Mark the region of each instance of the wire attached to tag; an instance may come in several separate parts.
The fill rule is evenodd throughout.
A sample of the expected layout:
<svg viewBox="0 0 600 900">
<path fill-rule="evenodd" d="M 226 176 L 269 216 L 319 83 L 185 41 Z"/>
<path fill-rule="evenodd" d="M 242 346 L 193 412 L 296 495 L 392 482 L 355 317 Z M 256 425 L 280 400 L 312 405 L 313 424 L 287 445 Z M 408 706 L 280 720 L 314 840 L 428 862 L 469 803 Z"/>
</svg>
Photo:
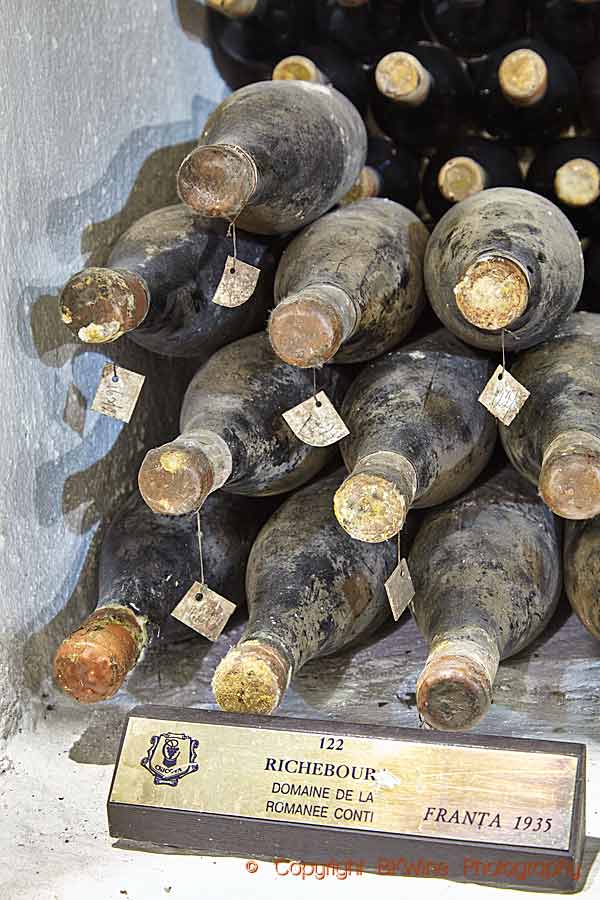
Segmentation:
<svg viewBox="0 0 600 900">
<path fill-rule="evenodd" d="M 315 406 L 319 409 L 322 405 L 321 401 L 318 399 L 317 390 L 317 372 L 316 367 L 313 367 L 313 395 L 315 399 Z"/>
<path fill-rule="evenodd" d="M 198 545 L 200 561 L 200 582 L 203 587 L 205 585 L 204 564 L 203 558 L 202 539 L 202 534 L 200 514 L 200 510 L 198 510 L 196 514 Z M 202 593 L 196 599 L 201 600 L 202 598 Z"/>
<path fill-rule="evenodd" d="M 232 238 L 233 246 L 233 261 L 232 266 L 230 270 L 230 274 L 235 274 L 237 261 L 237 252 L 236 229 L 236 221 L 234 218 L 229 224 L 226 236 Z"/>
</svg>

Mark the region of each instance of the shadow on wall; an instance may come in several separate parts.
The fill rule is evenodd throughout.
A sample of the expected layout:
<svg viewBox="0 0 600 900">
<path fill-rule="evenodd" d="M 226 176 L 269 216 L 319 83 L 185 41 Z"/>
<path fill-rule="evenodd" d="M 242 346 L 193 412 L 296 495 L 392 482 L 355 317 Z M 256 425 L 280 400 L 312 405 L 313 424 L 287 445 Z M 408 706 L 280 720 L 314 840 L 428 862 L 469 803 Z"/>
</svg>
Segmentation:
<svg viewBox="0 0 600 900">
<path fill-rule="evenodd" d="M 82 544 L 68 576 L 43 607 L 59 611 L 43 628 L 24 638 L 25 685 L 36 694 L 50 673 L 54 650 L 67 633 L 78 625 L 95 605 L 97 553 L 102 530 L 122 498 L 132 489 L 146 447 L 164 442 L 176 434 L 181 396 L 199 360 L 175 360 L 151 354 L 125 338 L 111 344 L 93 346 L 80 343 L 63 324 L 57 310 L 61 285 L 29 285 L 19 300 L 23 314 L 18 325 L 18 338 L 25 355 L 57 370 L 70 365 L 71 379 L 66 391 L 60 377 L 44 402 L 49 403 L 48 420 L 69 426 L 74 439 L 68 452 L 35 462 L 35 511 L 40 528 L 56 528 L 58 540 L 60 526 L 89 539 Z M 101 179 L 83 193 L 50 203 L 46 229 L 53 253 L 66 264 L 83 254 L 86 265 L 104 265 L 116 239 L 135 221 L 152 210 L 177 202 L 175 174 L 182 160 L 195 145 L 189 134 L 196 134 L 215 103 L 197 95 L 193 101 L 192 121 L 138 129 L 121 145 Z M 102 368 L 108 359 L 147 377 L 136 410 L 128 426 L 90 410 Z M 125 202 L 117 213 L 103 221 L 92 222 L 97 209 L 118 206 L 111 197 L 122 185 L 123 173 L 136 169 L 140 168 Z M 168 144 L 147 154 L 147 149 L 162 144 Z"/>
</svg>

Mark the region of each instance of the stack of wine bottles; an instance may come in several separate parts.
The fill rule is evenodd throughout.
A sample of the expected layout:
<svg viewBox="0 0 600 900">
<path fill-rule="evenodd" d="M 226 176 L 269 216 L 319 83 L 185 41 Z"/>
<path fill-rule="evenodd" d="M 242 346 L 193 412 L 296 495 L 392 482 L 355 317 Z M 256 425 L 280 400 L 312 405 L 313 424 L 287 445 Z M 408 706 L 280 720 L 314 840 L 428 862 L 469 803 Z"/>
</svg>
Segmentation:
<svg viewBox="0 0 600 900">
<path fill-rule="evenodd" d="M 418 711 L 433 728 L 459 731 L 480 722 L 491 702 L 499 662 L 531 645 L 550 621 L 564 588 L 584 627 L 600 640 L 600 312 L 594 312 L 596 240 L 600 230 L 600 3 L 578 0 L 321 0 L 206 0 L 216 60 L 237 87 L 209 116 L 198 143 L 176 173 L 180 203 L 147 214 L 118 240 L 105 266 L 75 273 L 59 295 L 61 320 L 85 343 L 132 340 L 156 354 L 196 359 L 199 365 L 182 400 L 179 434 L 160 447 L 148 448 L 138 473 L 138 486 L 103 535 L 97 608 L 57 649 L 53 671 L 62 690 L 83 703 L 112 698 L 151 644 L 194 637 L 194 629 L 216 640 L 225 621 L 219 601 L 249 608 L 243 637 L 217 664 L 212 683 L 216 702 L 226 711 L 269 714 L 280 705 L 298 670 L 309 660 L 339 652 L 392 620 L 389 579 L 399 565 L 400 537 L 414 591 L 405 601 L 430 651 L 416 687 Z M 515 378 L 529 396 L 507 419 L 479 401 L 486 386 L 509 399 Z M 184 597 L 195 614 L 173 616 Z M 585 298 L 582 240 L 589 244 Z"/>
</svg>

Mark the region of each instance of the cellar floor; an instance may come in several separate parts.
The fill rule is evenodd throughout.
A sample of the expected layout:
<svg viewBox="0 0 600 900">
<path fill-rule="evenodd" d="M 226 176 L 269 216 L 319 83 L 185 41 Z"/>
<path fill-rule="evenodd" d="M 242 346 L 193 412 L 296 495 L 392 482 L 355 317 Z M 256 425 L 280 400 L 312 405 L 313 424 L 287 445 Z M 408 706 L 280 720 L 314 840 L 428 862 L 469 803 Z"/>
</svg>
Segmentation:
<svg viewBox="0 0 600 900">
<path fill-rule="evenodd" d="M 277 874 L 271 862 L 259 862 L 257 872 L 249 873 L 246 859 L 205 857 L 178 852 L 146 852 L 118 844 L 108 837 L 105 805 L 124 716 L 131 706 L 143 702 L 211 708 L 209 683 L 215 665 L 240 634 L 244 623 L 236 622 L 216 645 L 200 640 L 148 655 L 116 699 L 99 707 L 75 706 L 48 683 L 35 710 L 35 729 L 18 734 L 9 745 L 7 757 L 0 761 L 0 800 L 3 826 L 0 830 L 0 887 L 7 900 L 167 900 L 195 900 L 245 896 L 295 898 L 321 896 L 350 898 L 376 891 L 378 897 L 463 898 L 523 898 L 523 893 L 478 885 L 463 885 L 439 879 L 421 880 L 350 874 L 346 880 Z M 587 842 L 582 896 L 600 897 L 600 668 L 600 647 L 562 606 L 549 630 L 527 651 L 502 665 L 497 680 L 494 705 L 479 732 L 586 742 L 588 749 L 587 807 Z M 339 656 L 308 665 L 296 680 L 278 714 L 417 727 L 414 687 L 426 651 L 408 617 L 381 637 Z M 340 860 L 348 856 L 341 847 Z"/>
</svg>

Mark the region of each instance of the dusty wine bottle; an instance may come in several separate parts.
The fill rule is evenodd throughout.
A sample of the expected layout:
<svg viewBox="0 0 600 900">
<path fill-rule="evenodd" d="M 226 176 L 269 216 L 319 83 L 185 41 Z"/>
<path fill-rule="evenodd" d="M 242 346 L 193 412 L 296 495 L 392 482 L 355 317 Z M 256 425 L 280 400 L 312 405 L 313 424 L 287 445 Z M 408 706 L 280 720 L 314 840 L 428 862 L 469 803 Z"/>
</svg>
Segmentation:
<svg viewBox="0 0 600 900">
<path fill-rule="evenodd" d="M 597 231 L 600 225 L 600 141 L 587 138 L 578 137 L 563 139 L 541 149 L 529 167 L 527 178 L 527 187 L 533 191 L 544 195 L 558 206 L 572 222 L 580 235 L 588 235 Z"/>
<path fill-rule="evenodd" d="M 551 340 L 517 357 L 511 368 L 512 373 L 530 392 L 530 397 L 510 428 L 501 427 L 502 442 L 509 458 L 517 470 L 537 486 L 544 501 L 559 516 L 569 519 L 585 519 L 600 514 L 600 316 L 594 313 L 576 312 L 565 321 Z"/>
<path fill-rule="evenodd" d="M 581 76 L 581 95 L 580 112 L 584 124 L 592 133 L 595 137 L 600 137 L 600 56 L 586 66 Z"/>
<path fill-rule="evenodd" d="M 471 112 L 472 100 L 472 85 L 465 68 L 447 48 L 425 42 L 420 42 L 387 54 L 378 62 L 375 72 L 375 88 L 371 101 L 371 110 L 379 127 L 397 143 L 428 147 L 457 136 Z"/>
<path fill-rule="evenodd" d="M 431 216 L 437 220 L 455 204 L 485 189 L 503 186 L 521 187 L 523 182 L 517 158 L 512 149 L 497 142 L 477 137 L 467 137 L 462 140 L 443 147 L 429 160 L 424 172 L 422 182 L 423 200 Z"/>
<path fill-rule="evenodd" d="M 241 231 L 236 234 L 237 259 L 259 269 L 258 281 L 247 303 L 234 309 L 212 302 L 233 248 L 225 223 L 194 216 L 184 204 L 177 204 L 150 213 L 131 226 L 117 242 L 105 268 L 87 268 L 71 277 L 61 292 L 59 303 L 62 321 L 85 343 L 103 343 L 116 340 L 127 332 L 133 341 L 151 351 L 168 356 L 184 357 L 205 355 L 232 341 L 259 329 L 266 319 L 267 308 L 271 305 L 274 274 L 279 253 L 273 243 Z"/>
<path fill-rule="evenodd" d="M 345 205 L 373 197 L 377 197 L 392 200 L 414 211 L 420 195 L 419 160 L 409 149 L 395 145 L 389 139 L 369 137 L 366 162 L 357 180 L 350 190 L 340 201 L 340 205 Z"/>
<path fill-rule="evenodd" d="M 181 199 L 194 210 L 203 215 L 236 221 L 242 228 L 259 234 L 282 233 L 298 229 L 319 217 L 338 202 L 353 185 L 366 159 L 367 137 L 362 117 L 348 99 L 331 87 L 304 81 L 260 81 L 237 90 L 222 102 L 208 118 L 198 146 L 183 161 L 178 174 L 178 191 Z M 282 134 L 286 145 L 282 149 Z"/>
<path fill-rule="evenodd" d="M 192 380 L 184 398 L 180 419 L 181 434 L 174 440 L 147 453 L 140 470 L 138 479 L 141 492 L 146 502 L 155 512 L 171 515 L 183 514 L 200 508 L 208 495 L 222 487 L 232 493 L 258 496 L 282 493 L 299 486 L 315 475 L 331 456 L 331 448 L 310 446 L 297 439 L 282 417 L 282 413 L 310 397 L 313 393 L 313 373 L 283 364 L 271 350 L 267 336 L 264 332 L 247 337 L 220 350 L 201 367 Z M 337 409 L 343 397 L 346 379 L 336 367 L 326 367 L 319 376 L 319 388 L 324 391 Z"/>
<path fill-rule="evenodd" d="M 482 470 L 492 454 L 496 437 L 496 422 L 477 400 L 491 372 L 491 363 L 461 344 L 448 331 L 440 330 L 365 366 L 349 390 L 341 412 L 351 434 L 339 445 L 349 474 L 335 495 L 334 509 L 338 522 L 353 537 L 361 541 L 376 542 L 391 538 L 401 530 L 409 508 L 434 506 L 459 494 L 468 487 Z"/>
<path fill-rule="evenodd" d="M 432 37 L 438 42 L 448 47 L 455 53 L 464 58 L 471 59 L 480 58 L 502 44 L 516 38 L 525 32 L 524 13 L 523 4 L 516 0 L 423 0 L 423 18 Z"/>
<path fill-rule="evenodd" d="M 325 37 L 341 46 L 352 56 L 369 65 L 373 64 L 388 50 L 393 49 L 394 44 L 398 44 L 403 35 L 406 41 L 407 30 L 411 33 L 416 23 L 411 3 L 407 0 L 320 0 L 316 5 L 317 23 L 320 31 Z"/>
<path fill-rule="evenodd" d="M 597 517 L 589 520 L 565 523 L 564 557 L 564 570 L 565 590 L 572 608 L 586 628 L 596 639 L 600 640 L 600 601 L 598 591 L 600 575 L 600 519 Z"/>
<path fill-rule="evenodd" d="M 409 607 L 429 647 L 429 655 L 416 687 L 417 705 L 422 718 L 436 729 L 452 731 L 467 730 L 479 722 L 489 709 L 499 661 L 524 650 L 544 629 L 556 608 L 562 589 L 559 524 L 526 481 L 507 466 L 456 500 L 427 514 L 409 553 L 409 565 L 416 593 Z"/>
<path fill-rule="evenodd" d="M 541 42 L 522 39 L 495 50 L 479 67 L 475 81 L 475 94 L 479 121 L 491 135 L 524 144 L 537 144 L 559 134 L 573 123 L 577 115 L 578 95 L 577 76 L 566 58 Z"/>
<path fill-rule="evenodd" d="M 465 342 L 486 350 L 522 350 L 549 338 L 578 303 L 583 284 L 583 258 L 580 244 L 573 226 L 559 209 L 546 198 L 519 188 L 501 187 L 480 192 L 455 205 L 442 217 L 432 233 L 425 255 L 425 282 L 427 295 L 436 314 L 447 327 Z"/>
<path fill-rule="evenodd" d="M 598 55 L 600 44 L 600 3 L 596 0 L 531 0 L 532 30 L 577 65 L 585 63 L 593 59 Z"/>
<path fill-rule="evenodd" d="M 276 305 L 269 321 L 269 334 L 272 346 L 280 358 L 291 365 L 305 367 L 321 366 L 333 360 L 344 363 L 365 361 L 396 345 L 410 332 L 425 304 L 422 274 L 422 265 L 428 232 L 414 213 L 389 200 L 371 198 L 336 210 L 306 228 L 291 242 L 281 260 L 276 279 L 275 294 Z"/>
<path fill-rule="evenodd" d="M 185 592 L 201 576 L 196 516 L 167 517 L 154 515 L 136 490 L 120 508 L 108 528 L 101 547 L 99 569 L 99 594 L 97 608 L 58 648 L 54 662 L 55 680 L 65 692 L 80 702 L 91 703 L 107 699 L 116 693 L 147 647 L 156 642 L 177 642 L 192 637 L 194 632 L 169 615 Z M 205 569 L 210 578 L 211 587 L 239 606 L 245 602 L 244 580 L 246 563 L 253 540 L 269 512 L 270 503 L 218 493 L 208 499 L 202 514 L 202 549 Z"/>
<path fill-rule="evenodd" d="M 292 51 L 310 32 L 314 26 L 312 4 L 302 0 L 207 0 L 211 29 L 214 41 L 223 53 L 234 60 L 259 72 L 271 67 L 281 55 Z"/>
<path fill-rule="evenodd" d="M 360 637 L 369 634 L 391 616 L 384 585 L 396 562 L 396 542 L 357 545 L 339 527 L 331 515 L 332 497 L 344 476 L 339 471 L 303 489 L 286 501 L 264 526 L 253 546 L 247 568 L 248 625 L 239 643 L 226 655 L 217 668 L 213 680 L 213 692 L 220 707 L 226 711 L 269 714 L 279 705 L 290 682 L 302 666 L 311 659 L 339 652 Z"/>
<path fill-rule="evenodd" d="M 368 100 L 368 83 L 366 74 L 359 64 L 347 55 L 342 49 L 330 44 L 308 44 L 300 47 L 294 54 L 281 58 L 273 70 L 272 76 L 273 80 L 295 80 L 306 81 L 318 84 L 328 84 L 347 97 L 360 112 L 365 116 Z"/>
</svg>

